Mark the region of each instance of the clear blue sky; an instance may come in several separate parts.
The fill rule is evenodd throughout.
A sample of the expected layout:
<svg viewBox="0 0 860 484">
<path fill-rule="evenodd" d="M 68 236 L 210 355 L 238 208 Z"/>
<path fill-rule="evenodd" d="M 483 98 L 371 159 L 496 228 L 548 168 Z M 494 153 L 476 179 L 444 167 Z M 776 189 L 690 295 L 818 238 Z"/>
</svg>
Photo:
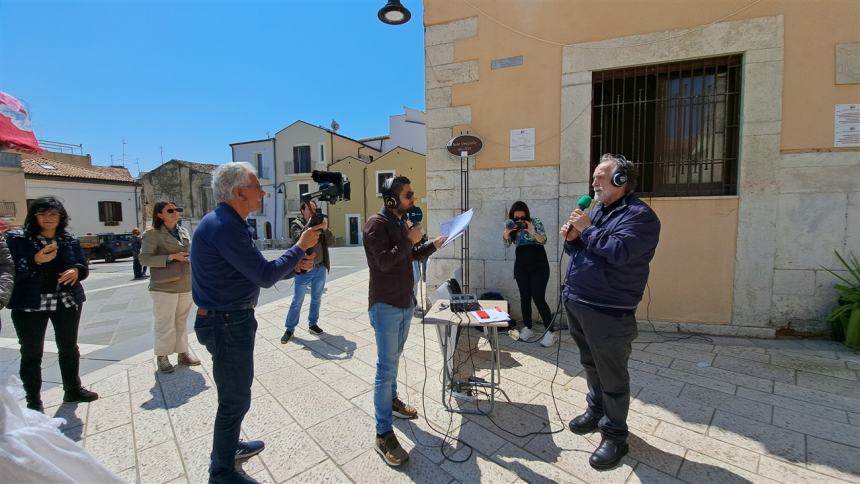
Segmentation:
<svg viewBox="0 0 860 484">
<path fill-rule="evenodd" d="M 264 138 L 298 119 L 327 127 L 336 118 L 345 136 L 366 137 L 388 133 L 388 116 L 401 113 L 404 105 L 424 110 L 424 78 L 422 0 L 403 0 L 413 19 L 403 26 L 383 25 L 375 15 L 386 0 L 244 0 L 240 1 L 138 0 L 0 0 L 0 88 L 27 103 L 38 139 L 80 144 L 96 164 L 119 163 L 125 138 L 126 166 L 135 174 L 137 157 L 143 172 L 160 164 L 159 146 L 164 146 L 164 157 L 214 163 L 231 161 L 229 143 Z"/>
</svg>

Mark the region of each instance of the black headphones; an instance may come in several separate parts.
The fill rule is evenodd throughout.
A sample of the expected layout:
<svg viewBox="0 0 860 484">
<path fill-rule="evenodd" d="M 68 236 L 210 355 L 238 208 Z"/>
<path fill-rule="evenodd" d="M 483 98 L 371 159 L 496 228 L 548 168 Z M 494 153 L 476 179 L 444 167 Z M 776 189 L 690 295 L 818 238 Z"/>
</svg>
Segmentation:
<svg viewBox="0 0 860 484">
<path fill-rule="evenodd" d="M 627 173 L 628 161 L 621 155 L 612 155 L 616 161 L 618 166 L 612 176 L 611 181 L 612 185 L 618 187 L 622 187 L 627 183 L 628 179 Z"/>
<path fill-rule="evenodd" d="M 384 203 L 387 208 L 391 210 L 396 209 L 400 204 L 399 198 L 399 194 L 394 194 L 392 188 L 394 181 L 394 177 L 389 177 L 384 180 L 381 191 Z"/>
</svg>

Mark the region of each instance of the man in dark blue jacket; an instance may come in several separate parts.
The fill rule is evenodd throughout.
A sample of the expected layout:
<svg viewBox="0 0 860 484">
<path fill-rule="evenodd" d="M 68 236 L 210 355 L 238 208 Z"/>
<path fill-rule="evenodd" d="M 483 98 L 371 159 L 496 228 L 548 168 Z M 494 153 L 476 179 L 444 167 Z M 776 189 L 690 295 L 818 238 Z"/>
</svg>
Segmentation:
<svg viewBox="0 0 860 484">
<path fill-rule="evenodd" d="M 638 334 L 635 313 L 647 283 L 650 262 L 654 255 L 659 239 L 660 221 L 650 207 L 633 194 L 637 176 L 635 165 L 620 155 L 605 154 L 592 175 L 596 206 L 587 214 L 579 209 L 574 211 L 559 232 L 565 239 L 565 252 L 571 256 L 564 291 L 565 306 L 570 322 L 570 331 L 579 349 L 581 362 L 585 369 L 589 391 L 587 397 L 588 410 L 570 422 L 570 429 L 579 435 L 599 429 L 603 439 L 589 460 L 591 467 L 600 470 L 613 468 L 628 451 L 627 438 L 629 433 L 626 423 L 630 399 L 628 363 L 632 342 Z"/>
<path fill-rule="evenodd" d="M 251 212 L 259 211 L 265 193 L 252 167 L 249 163 L 228 163 L 218 167 L 213 174 L 212 186 L 215 197 L 220 203 L 214 210 L 205 215 L 194 232 L 190 257 L 192 270 L 192 297 L 198 308 L 195 323 L 196 336 L 212 355 L 213 374 L 218 396 L 218 407 L 215 419 L 209 483 L 228 483 L 257 482 L 243 473 L 235 464 L 261 452 L 265 446 L 262 441 L 239 442 L 241 423 L 250 406 L 253 377 L 253 353 L 257 323 L 254 312 L 261 287 L 270 287 L 280 280 L 294 276 L 296 269 L 308 270 L 313 267 L 313 256 L 305 257 L 305 251 L 317 243 L 321 226 L 310 227 L 301 236 L 296 244 L 275 260 L 267 261 L 254 244 L 249 226 L 245 219 Z"/>
</svg>

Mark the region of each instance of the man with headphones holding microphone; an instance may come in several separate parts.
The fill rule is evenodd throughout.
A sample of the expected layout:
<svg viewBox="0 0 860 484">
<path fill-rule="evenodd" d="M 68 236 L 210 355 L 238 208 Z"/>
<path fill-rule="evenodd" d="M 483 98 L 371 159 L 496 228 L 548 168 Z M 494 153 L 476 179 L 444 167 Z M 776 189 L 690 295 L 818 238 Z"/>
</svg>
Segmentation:
<svg viewBox="0 0 860 484">
<path fill-rule="evenodd" d="M 614 467 L 628 451 L 627 439 L 629 434 L 626 422 L 630 400 L 629 377 L 627 367 L 632 342 L 638 334 L 635 312 L 644 292 L 649 274 L 649 264 L 655 253 L 660 234 L 660 221 L 650 207 L 633 194 L 637 177 L 636 167 L 621 155 L 604 154 L 593 174 L 593 187 L 597 204 L 588 214 L 580 209 L 575 209 L 560 230 L 560 235 L 565 238 L 564 249 L 571 258 L 564 285 L 564 301 L 570 325 L 570 332 L 579 349 L 581 363 L 585 369 L 588 387 L 587 410 L 570 422 L 569 427 L 574 433 L 585 434 L 599 429 L 602 435 L 601 442 L 588 461 L 594 469 L 605 470 Z"/>
<path fill-rule="evenodd" d="M 414 310 L 413 287 L 413 260 L 424 260 L 440 247 L 447 238 L 441 236 L 423 244 L 418 244 L 424 234 L 419 224 L 406 227 L 406 214 L 414 205 L 414 193 L 409 179 L 403 176 L 385 179 L 381 190 L 384 202 L 384 206 L 379 213 L 369 218 L 363 229 L 363 241 L 369 268 L 369 318 L 375 334 L 377 350 L 377 365 L 374 386 L 374 401 L 376 425 L 375 448 L 389 466 L 399 466 L 410 458 L 400 445 L 393 431 L 393 417 L 416 418 L 418 414 L 415 408 L 402 402 L 397 395 L 397 379 L 398 363 L 405 344 Z"/>
</svg>

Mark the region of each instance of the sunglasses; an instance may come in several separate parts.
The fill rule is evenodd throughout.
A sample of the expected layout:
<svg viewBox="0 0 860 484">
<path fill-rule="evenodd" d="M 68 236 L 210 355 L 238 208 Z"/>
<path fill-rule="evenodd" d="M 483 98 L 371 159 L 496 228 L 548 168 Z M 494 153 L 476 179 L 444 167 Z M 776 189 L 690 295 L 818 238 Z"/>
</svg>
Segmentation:
<svg viewBox="0 0 860 484">
<path fill-rule="evenodd" d="M 174 212 L 178 213 L 182 213 L 183 212 L 183 208 L 178 208 L 171 208 L 165 209 L 166 212 L 170 214 L 173 214 Z"/>
</svg>

